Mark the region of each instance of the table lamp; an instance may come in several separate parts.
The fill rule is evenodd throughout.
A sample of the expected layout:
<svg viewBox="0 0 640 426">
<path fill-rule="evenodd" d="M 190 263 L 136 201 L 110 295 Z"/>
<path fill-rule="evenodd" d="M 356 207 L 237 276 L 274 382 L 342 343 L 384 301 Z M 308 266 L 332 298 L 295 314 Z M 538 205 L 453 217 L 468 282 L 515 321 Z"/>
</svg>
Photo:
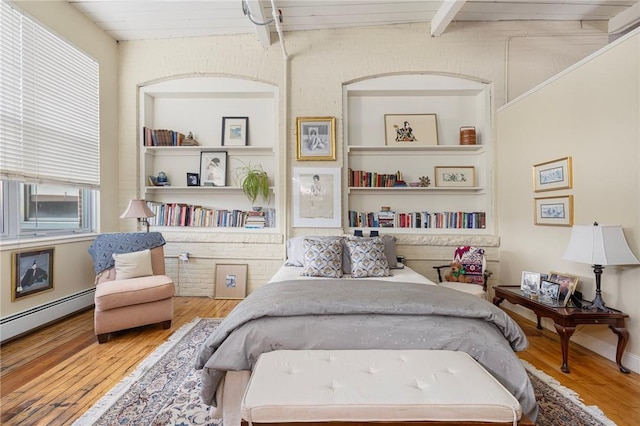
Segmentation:
<svg viewBox="0 0 640 426">
<path fill-rule="evenodd" d="M 600 225 L 596 222 L 591 226 L 576 225 L 572 227 L 569 244 L 564 254 L 563 259 L 592 265 L 595 274 L 596 290 L 595 298 L 591 304 L 583 307 L 587 309 L 595 309 L 609 312 L 610 310 L 606 307 L 601 294 L 601 276 L 605 265 L 623 265 L 638 264 L 639 262 L 630 249 L 627 243 L 621 226 L 611 225 Z"/>
<path fill-rule="evenodd" d="M 148 207 L 145 200 L 137 199 L 132 199 L 124 212 L 119 218 L 137 218 L 139 222 L 146 225 L 147 232 L 149 232 L 149 223 L 147 219 L 148 218 L 156 216 Z"/>
</svg>

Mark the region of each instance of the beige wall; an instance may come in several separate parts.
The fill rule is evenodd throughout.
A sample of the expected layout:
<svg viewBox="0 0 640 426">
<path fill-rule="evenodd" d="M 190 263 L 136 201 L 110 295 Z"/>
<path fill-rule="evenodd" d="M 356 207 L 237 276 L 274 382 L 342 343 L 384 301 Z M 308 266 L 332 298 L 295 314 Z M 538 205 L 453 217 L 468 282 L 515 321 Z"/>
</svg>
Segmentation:
<svg viewBox="0 0 640 426">
<path fill-rule="evenodd" d="M 615 45 L 504 107 L 497 113 L 497 190 L 499 231 L 501 239 L 500 258 L 502 283 L 519 284 L 522 271 L 558 271 L 580 276 L 579 288 L 587 298 L 593 298 L 595 287 L 594 276 L 591 266 L 562 260 L 571 230 L 567 227 L 537 226 L 533 225 L 533 197 L 573 194 L 575 203 L 575 224 L 586 225 L 594 223 L 622 225 L 629 245 L 636 256 L 640 257 L 640 80 L 640 34 L 637 30 L 633 36 Z M 635 371 L 640 371 L 640 266 L 605 267 L 602 279 L 603 297 L 607 305 L 628 313 L 627 327 L 631 336 L 624 362 Z M 534 194 L 532 187 L 532 165 L 570 155 L 573 160 L 573 189 Z M 617 339 L 606 326 L 596 327 L 579 328 L 572 339 L 614 360 Z"/>
<path fill-rule="evenodd" d="M 93 238 L 66 238 L 60 239 L 37 240 L 27 239 L 9 243 L 3 242 L 0 249 L 0 316 L 4 317 L 93 287 L 94 274 L 91 259 L 87 252 L 87 248 Z M 114 231 L 119 225 L 117 200 L 117 180 L 114 176 L 117 169 L 117 138 L 118 118 L 117 107 L 118 65 L 118 48 L 116 42 L 66 2 L 58 1 L 54 2 L 23 1 L 15 3 L 18 7 L 97 60 L 100 66 L 100 118 L 101 158 L 101 200 L 99 214 L 101 231 Z M 11 302 L 11 252 L 40 248 L 42 247 L 54 247 L 54 290 Z"/>
</svg>

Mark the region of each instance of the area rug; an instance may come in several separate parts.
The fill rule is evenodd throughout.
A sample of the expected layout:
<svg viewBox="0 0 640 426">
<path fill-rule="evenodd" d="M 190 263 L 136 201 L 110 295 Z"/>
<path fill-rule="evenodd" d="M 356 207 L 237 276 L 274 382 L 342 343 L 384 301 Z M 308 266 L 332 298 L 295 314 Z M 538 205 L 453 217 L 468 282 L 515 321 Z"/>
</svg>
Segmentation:
<svg viewBox="0 0 640 426">
<path fill-rule="evenodd" d="M 208 416 L 208 409 L 199 399 L 200 372 L 194 370 L 193 364 L 198 347 L 205 339 L 220 323 L 221 319 L 205 319 L 197 318 L 175 332 L 170 339 L 159 347 L 139 365 L 135 371 L 120 382 L 78 420 L 73 424 L 77 426 L 94 425 L 98 426 L 117 425 L 162 425 L 183 426 L 192 425 L 216 425 L 215 421 Z M 531 379 L 540 410 L 536 424 L 542 426 L 589 426 L 616 425 L 596 407 L 583 405 L 576 393 L 560 385 L 556 380 L 523 361 Z"/>
</svg>

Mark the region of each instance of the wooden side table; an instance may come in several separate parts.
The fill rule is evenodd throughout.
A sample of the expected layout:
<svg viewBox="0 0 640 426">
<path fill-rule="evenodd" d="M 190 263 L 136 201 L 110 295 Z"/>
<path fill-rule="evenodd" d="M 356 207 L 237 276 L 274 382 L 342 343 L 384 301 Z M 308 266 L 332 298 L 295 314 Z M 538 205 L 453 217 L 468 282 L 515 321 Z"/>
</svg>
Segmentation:
<svg viewBox="0 0 640 426">
<path fill-rule="evenodd" d="M 566 373 L 570 373 L 568 362 L 568 351 L 570 338 L 578 325 L 607 324 L 612 331 L 618 336 L 616 355 L 616 362 L 621 372 L 629 374 L 630 370 L 622 365 L 621 360 L 630 334 L 625 327 L 625 319 L 628 315 L 620 311 L 613 310 L 608 312 L 577 308 L 551 306 L 532 299 L 526 294 L 522 292 L 519 286 L 494 286 L 495 296 L 492 301 L 497 307 L 505 299 L 511 303 L 523 306 L 533 311 L 537 318 L 537 327 L 541 330 L 540 317 L 551 318 L 560 337 L 562 356 L 562 363 L 561 370 Z"/>
</svg>

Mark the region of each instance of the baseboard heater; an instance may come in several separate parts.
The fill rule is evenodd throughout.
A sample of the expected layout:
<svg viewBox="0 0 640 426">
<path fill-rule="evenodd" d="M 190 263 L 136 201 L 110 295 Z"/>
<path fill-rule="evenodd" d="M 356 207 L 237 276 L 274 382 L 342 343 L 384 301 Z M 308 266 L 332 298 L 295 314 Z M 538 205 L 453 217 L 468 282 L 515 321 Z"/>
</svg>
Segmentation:
<svg viewBox="0 0 640 426">
<path fill-rule="evenodd" d="M 7 340 L 37 328 L 73 313 L 94 305 L 94 298 L 95 288 L 92 288 L 29 309 L 0 319 L 0 342 Z"/>
</svg>

